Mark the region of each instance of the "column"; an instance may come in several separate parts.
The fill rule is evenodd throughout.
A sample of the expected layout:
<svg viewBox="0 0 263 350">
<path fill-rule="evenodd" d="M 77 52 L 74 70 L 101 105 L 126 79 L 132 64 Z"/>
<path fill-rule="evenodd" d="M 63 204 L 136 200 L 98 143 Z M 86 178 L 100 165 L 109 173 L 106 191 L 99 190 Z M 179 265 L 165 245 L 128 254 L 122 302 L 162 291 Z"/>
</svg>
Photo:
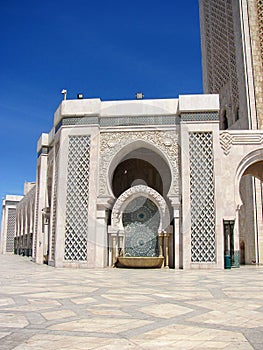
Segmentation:
<svg viewBox="0 0 263 350">
<path fill-rule="evenodd" d="M 163 240 L 164 236 L 164 232 L 162 230 L 158 235 L 159 251 L 159 257 L 160 257 L 164 258 L 163 245 L 164 244 Z M 164 260 L 163 258 L 162 269 L 164 266 Z"/>
<path fill-rule="evenodd" d="M 170 198 L 173 209 L 174 227 L 174 263 L 175 269 L 179 269 L 181 264 L 181 262 L 180 262 L 182 254 L 180 250 L 180 200 L 179 196 L 175 196 L 171 198 Z"/>
<path fill-rule="evenodd" d="M 35 244 L 35 262 L 39 264 L 43 264 L 44 258 L 44 239 L 42 209 L 46 208 L 46 199 L 47 177 L 47 168 L 48 146 L 48 134 L 42 134 L 42 135 L 38 143 L 38 150 L 37 148 L 38 153 L 37 172 L 36 195 L 35 225 L 34 236 Z"/>
<path fill-rule="evenodd" d="M 236 212 L 236 217 L 234 227 L 234 263 L 233 267 L 235 267 L 239 268 L 240 266 L 240 250 L 239 233 L 239 209 L 237 209 Z"/>
<path fill-rule="evenodd" d="M 165 255 L 165 268 L 169 269 L 169 234 L 164 231 L 164 239 Z"/>
</svg>

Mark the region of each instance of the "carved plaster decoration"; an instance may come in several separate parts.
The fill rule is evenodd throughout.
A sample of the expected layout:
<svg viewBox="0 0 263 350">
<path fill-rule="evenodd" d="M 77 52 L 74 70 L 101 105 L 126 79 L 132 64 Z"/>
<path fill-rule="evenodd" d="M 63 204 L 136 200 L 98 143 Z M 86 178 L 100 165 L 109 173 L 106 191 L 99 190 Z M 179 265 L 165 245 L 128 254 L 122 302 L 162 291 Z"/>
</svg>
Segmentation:
<svg viewBox="0 0 263 350">
<path fill-rule="evenodd" d="M 170 220 L 169 219 L 169 211 L 166 202 L 162 196 L 156 191 L 150 187 L 142 185 L 138 185 L 130 188 L 120 195 L 115 204 L 112 210 L 112 227 L 116 229 L 123 229 L 122 222 L 122 215 L 125 208 L 129 202 L 133 199 L 138 196 L 142 196 L 151 200 L 156 204 L 159 209 L 160 213 L 161 220 L 160 225 L 160 229 L 165 228 L 169 225 Z"/>
<path fill-rule="evenodd" d="M 225 155 L 229 155 L 232 145 L 259 145 L 263 143 L 263 134 L 244 132 L 243 133 L 239 132 L 240 133 L 232 132 L 225 131 L 220 134 L 220 142 L 221 148 L 222 148 Z"/>
<path fill-rule="evenodd" d="M 223 132 L 220 136 L 220 143 L 221 147 L 223 150 L 225 155 L 228 155 L 230 151 L 231 147 L 232 138 L 232 134 L 231 136 L 228 132 Z"/>
<path fill-rule="evenodd" d="M 136 141 L 143 141 L 152 146 L 154 152 L 154 148 L 158 148 L 165 154 L 167 159 L 168 159 L 171 170 L 172 176 L 171 190 L 169 191 L 169 195 L 179 195 L 179 161 L 178 138 L 177 132 L 159 131 L 155 130 L 153 131 L 134 131 L 112 132 L 101 133 L 100 138 L 100 162 L 99 185 L 99 196 L 110 196 L 109 189 L 107 185 L 107 179 L 109 175 L 109 167 L 117 153 L 126 146 Z"/>
</svg>

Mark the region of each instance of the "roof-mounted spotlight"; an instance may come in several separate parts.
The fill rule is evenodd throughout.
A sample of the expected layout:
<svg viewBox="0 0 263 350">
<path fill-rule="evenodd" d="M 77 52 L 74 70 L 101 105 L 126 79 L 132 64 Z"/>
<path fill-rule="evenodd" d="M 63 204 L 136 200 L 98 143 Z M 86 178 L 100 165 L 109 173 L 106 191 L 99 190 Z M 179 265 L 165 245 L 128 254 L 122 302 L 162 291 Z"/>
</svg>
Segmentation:
<svg viewBox="0 0 263 350">
<path fill-rule="evenodd" d="M 78 93 L 80 94 L 77 94 L 77 98 L 79 99 L 83 99 L 84 97 L 82 93 Z"/>
<path fill-rule="evenodd" d="M 68 90 L 64 89 L 61 91 L 61 94 L 63 94 L 64 98 L 65 101 L 67 96 L 67 91 Z"/>
<path fill-rule="evenodd" d="M 135 96 L 136 96 L 136 99 L 143 99 L 144 97 L 143 93 L 141 92 L 137 92 Z"/>
</svg>

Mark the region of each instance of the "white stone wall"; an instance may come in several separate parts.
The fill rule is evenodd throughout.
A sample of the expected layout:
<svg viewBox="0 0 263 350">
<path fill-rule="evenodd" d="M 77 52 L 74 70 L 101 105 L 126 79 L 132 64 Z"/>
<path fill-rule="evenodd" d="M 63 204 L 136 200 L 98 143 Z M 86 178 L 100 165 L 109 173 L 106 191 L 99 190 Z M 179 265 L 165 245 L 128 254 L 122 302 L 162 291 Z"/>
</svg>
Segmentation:
<svg viewBox="0 0 263 350">
<path fill-rule="evenodd" d="M 16 219 L 15 242 L 15 254 L 32 255 L 33 234 L 34 228 L 35 198 L 36 192 L 36 188 L 35 183 L 25 183 L 24 187 L 24 191 L 25 195 L 21 201 L 17 204 L 16 211 Z"/>
<path fill-rule="evenodd" d="M 10 195 L 6 195 L 5 199 L 3 199 L 2 206 L 2 221 L 1 225 L 0 248 L 0 253 L 3 254 L 8 253 L 12 253 L 14 248 L 14 240 L 16 225 L 16 207 L 19 202 L 23 197 L 23 196 Z"/>
<path fill-rule="evenodd" d="M 173 100 L 122 101 L 101 102 L 97 100 L 92 103 L 88 101 L 64 101 L 55 116 L 55 125 L 48 137 L 49 155 L 38 162 L 38 173 L 45 172 L 46 183 L 39 192 L 39 198 L 47 198 L 50 208 L 49 235 L 49 264 L 59 267 L 106 267 L 110 262 L 108 258 L 108 234 L 107 230 L 109 214 L 116 200 L 111 188 L 112 175 L 118 164 L 131 155 L 139 157 L 138 149 L 142 147 L 150 149 L 151 157 L 156 154 L 154 165 L 159 171 L 163 180 L 171 184 L 165 187 L 165 198 L 170 207 L 171 217 L 175 219 L 173 249 L 175 253 L 171 264 L 177 268 L 224 268 L 224 247 L 223 220 L 235 220 L 235 250 L 238 254 L 240 241 L 244 236 L 243 230 L 248 231 L 246 241 L 255 236 L 252 223 L 254 219 L 251 215 L 244 226 L 242 222 L 242 214 L 251 201 L 244 203 L 243 208 L 239 193 L 241 177 L 238 177 L 240 165 L 248 153 L 261 148 L 263 138 L 260 132 L 238 131 L 219 132 L 219 125 L 215 118 L 219 108 L 218 97 L 214 95 L 185 95 Z M 213 141 L 212 148 L 214 198 L 216 259 L 211 261 L 192 262 L 191 252 L 191 180 L 189 150 L 189 137 L 190 133 L 211 133 Z M 68 209 L 73 197 L 68 196 L 70 178 L 73 174 L 69 167 L 69 157 L 71 153 L 69 146 L 69 139 L 83 139 L 90 136 L 89 164 L 84 162 L 89 173 L 89 188 L 85 195 L 89 197 L 87 219 L 88 224 L 87 257 L 85 261 L 65 260 L 65 239 Z M 247 243 L 247 261 L 255 252 L 255 246 L 250 248 Z M 82 164 L 80 176 L 85 169 Z M 42 208 L 43 204 L 38 206 L 38 212 Z M 165 174 L 168 168 L 171 175 Z M 143 160 L 149 160 L 145 154 Z M 252 198 L 249 192 L 248 199 Z"/>
</svg>

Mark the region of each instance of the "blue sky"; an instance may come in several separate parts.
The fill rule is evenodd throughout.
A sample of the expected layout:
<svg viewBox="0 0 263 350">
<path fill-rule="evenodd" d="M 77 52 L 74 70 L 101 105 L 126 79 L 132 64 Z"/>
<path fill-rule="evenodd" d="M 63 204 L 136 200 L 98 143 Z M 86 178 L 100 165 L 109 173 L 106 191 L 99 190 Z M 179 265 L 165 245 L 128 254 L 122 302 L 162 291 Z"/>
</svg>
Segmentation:
<svg viewBox="0 0 263 350">
<path fill-rule="evenodd" d="M 198 0 L 136 1 L 96 1 L 82 0 L 76 1 L 0 0 L 0 92 L 1 146 L 0 191 L 1 198 L 7 194 L 23 194 L 23 181 L 34 181 L 36 169 L 36 142 L 42 132 L 49 132 L 52 126 L 54 112 L 62 100 L 61 89 L 68 89 L 68 99 L 74 99 L 80 91 L 87 98 L 99 97 L 103 100 L 132 99 L 137 91 L 143 91 L 145 98 L 167 98 L 176 97 L 180 94 L 202 93 L 201 62 L 198 4 Z"/>
</svg>

